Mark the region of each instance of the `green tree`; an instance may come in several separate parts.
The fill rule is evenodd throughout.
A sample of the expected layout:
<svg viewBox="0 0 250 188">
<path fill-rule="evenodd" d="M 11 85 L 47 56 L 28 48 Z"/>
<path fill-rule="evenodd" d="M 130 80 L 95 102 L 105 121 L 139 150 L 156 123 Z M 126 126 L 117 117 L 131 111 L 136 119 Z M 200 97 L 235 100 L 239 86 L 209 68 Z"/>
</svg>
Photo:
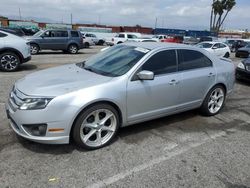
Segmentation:
<svg viewBox="0 0 250 188">
<path fill-rule="evenodd" d="M 236 1 L 234 0 L 213 0 L 212 5 L 210 20 L 210 31 L 211 31 L 219 32 L 220 29 L 225 20 L 228 15 L 228 14 L 236 4 Z"/>
</svg>

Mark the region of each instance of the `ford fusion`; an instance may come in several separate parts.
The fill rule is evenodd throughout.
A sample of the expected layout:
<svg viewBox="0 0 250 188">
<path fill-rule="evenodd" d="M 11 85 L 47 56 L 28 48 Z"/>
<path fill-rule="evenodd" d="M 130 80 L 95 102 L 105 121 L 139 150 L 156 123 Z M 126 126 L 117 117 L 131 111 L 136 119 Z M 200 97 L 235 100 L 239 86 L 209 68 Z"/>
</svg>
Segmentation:
<svg viewBox="0 0 250 188">
<path fill-rule="evenodd" d="M 219 58 L 200 48 L 177 44 L 149 43 L 136 43 L 120 44 L 105 50 L 83 62 L 75 64 L 66 65 L 45 70 L 30 74 L 15 83 L 6 104 L 6 110 L 12 129 L 20 136 L 36 142 L 52 144 L 68 144 L 71 138 L 79 145 L 86 149 L 96 149 L 109 144 L 121 127 L 197 108 L 205 115 L 210 116 L 215 115 L 220 112 L 223 107 L 227 95 L 232 91 L 234 83 L 234 65 L 227 59 Z"/>
</svg>

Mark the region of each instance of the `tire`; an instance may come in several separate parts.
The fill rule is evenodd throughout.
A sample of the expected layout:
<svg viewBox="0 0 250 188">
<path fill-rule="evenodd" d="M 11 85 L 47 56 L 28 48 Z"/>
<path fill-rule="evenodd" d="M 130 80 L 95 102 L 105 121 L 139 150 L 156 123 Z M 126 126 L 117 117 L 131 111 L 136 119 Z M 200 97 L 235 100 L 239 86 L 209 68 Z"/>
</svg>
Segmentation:
<svg viewBox="0 0 250 188">
<path fill-rule="evenodd" d="M 105 146 L 109 144 L 115 136 L 117 134 L 119 126 L 120 126 L 120 119 L 118 113 L 115 108 L 107 104 L 97 104 L 88 108 L 81 113 L 76 120 L 72 131 L 72 136 L 75 142 L 81 147 L 88 150 L 92 150 L 100 148 Z"/>
<path fill-rule="evenodd" d="M 103 45 L 104 44 L 104 40 L 99 40 L 97 44 L 98 45 Z"/>
<path fill-rule="evenodd" d="M 68 47 L 68 52 L 71 54 L 77 54 L 79 49 L 78 50 L 78 46 L 75 44 L 70 44 Z"/>
<path fill-rule="evenodd" d="M 229 52 L 225 52 L 227 53 L 223 56 L 226 58 L 229 58 L 230 56 Z"/>
<path fill-rule="evenodd" d="M 85 48 L 89 48 L 90 46 L 88 42 L 85 42 L 84 45 Z"/>
<path fill-rule="evenodd" d="M 17 54 L 13 52 L 5 52 L 2 54 L 0 54 L 0 70 L 7 72 L 11 72 L 16 71 L 19 67 L 21 63 L 20 57 Z"/>
<path fill-rule="evenodd" d="M 40 50 L 39 46 L 36 44 L 30 44 L 30 51 L 32 55 L 38 54 Z"/>
<path fill-rule="evenodd" d="M 124 43 L 120 41 L 116 44 L 119 44 Z"/>
<path fill-rule="evenodd" d="M 205 98 L 201 107 L 200 108 L 202 114 L 206 116 L 213 116 L 219 113 L 224 106 L 225 98 L 226 100 L 226 95 L 224 87 L 220 85 L 216 85 L 209 91 Z"/>
</svg>

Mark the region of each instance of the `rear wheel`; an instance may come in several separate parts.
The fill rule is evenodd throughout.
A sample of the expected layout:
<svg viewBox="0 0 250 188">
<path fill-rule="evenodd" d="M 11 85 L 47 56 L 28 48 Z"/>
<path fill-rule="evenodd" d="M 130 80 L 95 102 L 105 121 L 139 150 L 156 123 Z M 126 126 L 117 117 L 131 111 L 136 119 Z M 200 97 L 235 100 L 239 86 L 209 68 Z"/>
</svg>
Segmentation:
<svg viewBox="0 0 250 188">
<path fill-rule="evenodd" d="M 118 113 L 113 107 L 107 104 L 98 104 L 93 106 L 92 106 L 83 111 L 77 119 L 74 126 L 72 134 L 73 138 L 77 144 L 86 149 L 92 150 L 93 149 L 97 149 L 105 146 L 109 144 L 115 136 L 118 130 L 118 128 L 120 124 Z"/>
<path fill-rule="evenodd" d="M 229 52 L 227 52 L 224 56 L 225 58 L 229 58 L 230 56 Z"/>
<path fill-rule="evenodd" d="M 19 67 L 21 63 L 19 56 L 13 52 L 6 52 L 2 54 L 0 54 L 0 69 L 4 71 L 9 72 L 16 71 Z"/>
<path fill-rule="evenodd" d="M 69 44 L 68 51 L 70 54 L 74 54 L 78 53 L 78 46 L 75 44 L 71 44 L 70 46 Z"/>
<path fill-rule="evenodd" d="M 201 107 L 201 113 L 207 116 L 212 116 L 218 114 L 221 110 L 223 108 L 226 96 L 225 95 L 225 89 L 220 85 L 216 85 L 218 86 L 214 86 L 208 93 Z"/>
<path fill-rule="evenodd" d="M 30 51 L 32 55 L 38 54 L 40 49 L 39 50 L 39 46 L 36 44 L 30 44 Z"/>
<path fill-rule="evenodd" d="M 84 42 L 84 47 L 87 48 L 91 47 L 90 46 L 88 42 L 86 42 L 85 44 Z"/>
</svg>

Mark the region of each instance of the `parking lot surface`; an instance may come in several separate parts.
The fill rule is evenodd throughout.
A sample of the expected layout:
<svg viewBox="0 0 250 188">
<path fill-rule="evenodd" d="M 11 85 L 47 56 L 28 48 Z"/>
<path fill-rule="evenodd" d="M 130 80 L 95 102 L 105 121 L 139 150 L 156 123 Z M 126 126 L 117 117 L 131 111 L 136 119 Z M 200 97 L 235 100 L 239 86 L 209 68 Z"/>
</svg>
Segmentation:
<svg viewBox="0 0 250 188">
<path fill-rule="evenodd" d="M 9 91 L 16 80 L 32 72 L 64 64 L 80 62 L 99 51 L 101 47 L 92 47 L 94 48 L 81 50 L 79 54 L 75 55 L 64 54 L 60 52 L 47 51 L 32 57 L 31 61 L 23 65 L 19 72 L 9 73 L 0 72 L 0 187 L 166 187 L 170 188 L 175 187 L 199 188 L 203 187 L 250 188 L 250 84 L 238 81 L 235 86 L 234 93 L 227 98 L 226 105 L 220 114 L 213 117 L 204 117 L 196 110 L 135 125 L 121 129 L 113 143 L 105 148 L 93 151 L 86 151 L 76 146 L 72 143 L 68 145 L 44 145 L 28 141 L 18 137 L 9 126 L 4 107 Z M 233 58 L 235 65 L 241 60 Z"/>
</svg>

